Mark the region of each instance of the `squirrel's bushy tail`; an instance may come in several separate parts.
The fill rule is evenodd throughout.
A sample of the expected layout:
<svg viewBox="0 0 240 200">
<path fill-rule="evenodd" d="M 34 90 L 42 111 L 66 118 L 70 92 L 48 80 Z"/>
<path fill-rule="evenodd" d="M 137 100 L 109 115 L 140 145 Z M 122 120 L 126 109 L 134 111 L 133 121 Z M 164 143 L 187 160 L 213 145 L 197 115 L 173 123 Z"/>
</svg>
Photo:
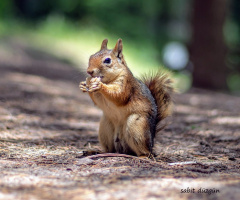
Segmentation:
<svg viewBox="0 0 240 200">
<path fill-rule="evenodd" d="M 160 72 L 158 73 L 150 76 L 146 76 L 142 79 L 145 84 L 146 84 L 155 100 L 157 105 L 157 123 L 164 119 L 172 114 L 173 104 L 171 93 L 175 92 L 172 86 L 172 82 L 170 78 L 167 75 Z"/>
</svg>

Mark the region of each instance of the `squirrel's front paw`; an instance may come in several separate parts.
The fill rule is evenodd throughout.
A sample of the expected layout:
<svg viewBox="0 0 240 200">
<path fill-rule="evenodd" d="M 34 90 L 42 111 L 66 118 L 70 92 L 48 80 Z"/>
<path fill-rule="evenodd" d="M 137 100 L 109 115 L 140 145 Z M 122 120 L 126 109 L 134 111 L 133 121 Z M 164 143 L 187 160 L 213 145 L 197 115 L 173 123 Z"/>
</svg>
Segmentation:
<svg viewBox="0 0 240 200">
<path fill-rule="evenodd" d="M 89 92 L 93 92 L 98 90 L 102 87 L 102 83 L 100 78 L 98 77 L 94 78 L 93 77 L 90 81 L 90 84 L 88 90 Z"/>
<path fill-rule="evenodd" d="M 87 81 L 82 81 L 84 82 L 80 82 L 79 86 L 80 90 L 82 90 L 84 92 L 88 92 L 88 88 L 86 82 Z"/>
</svg>

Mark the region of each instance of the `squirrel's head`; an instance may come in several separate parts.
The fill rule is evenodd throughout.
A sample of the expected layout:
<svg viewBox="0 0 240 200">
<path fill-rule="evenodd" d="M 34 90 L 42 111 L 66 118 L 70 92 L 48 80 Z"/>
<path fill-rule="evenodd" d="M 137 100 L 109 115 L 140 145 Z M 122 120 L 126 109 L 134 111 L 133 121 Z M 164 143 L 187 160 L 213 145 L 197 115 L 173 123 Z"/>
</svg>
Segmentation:
<svg viewBox="0 0 240 200">
<path fill-rule="evenodd" d="M 107 49 L 107 47 L 108 39 L 104 39 L 102 43 L 100 51 L 92 55 L 89 60 L 89 65 L 87 71 L 87 73 L 93 77 L 100 77 L 102 82 L 106 83 L 115 80 L 121 73 L 126 66 L 126 65 L 122 52 L 123 45 L 122 44 L 122 40 L 120 39 L 119 38 L 115 46 L 112 50 Z"/>
</svg>

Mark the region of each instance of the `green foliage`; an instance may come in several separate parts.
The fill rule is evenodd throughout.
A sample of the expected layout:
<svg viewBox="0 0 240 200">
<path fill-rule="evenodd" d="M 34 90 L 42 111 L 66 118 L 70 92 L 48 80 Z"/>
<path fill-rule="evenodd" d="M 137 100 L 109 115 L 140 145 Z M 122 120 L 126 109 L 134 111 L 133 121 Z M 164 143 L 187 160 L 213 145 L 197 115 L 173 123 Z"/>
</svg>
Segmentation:
<svg viewBox="0 0 240 200">
<path fill-rule="evenodd" d="M 157 43 L 162 43 L 166 42 L 166 37 L 167 35 L 165 29 L 166 24 L 169 19 L 169 14 L 170 5 L 169 1 L 148 0 L 150 1 L 141 0 L 137 1 L 133 0 L 120 0 L 116 1 L 108 0 L 84 0 L 80 1 L 72 0 L 64 1 L 66 0 L 51 0 L 53 1 L 45 0 L 23 0 L 19 1 L 15 0 L 4 0 L 0 2 L 0 11 L 4 11 L 15 18 L 22 19 L 36 23 L 52 15 L 58 15 L 70 20 L 76 21 L 81 20 L 81 24 L 89 25 L 93 24 L 97 24 L 107 31 L 118 35 L 124 38 L 125 37 L 130 38 L 133 40 L 148 40 L 153 43 L 158 47 Z M 161 33 L 162 37 L 158 37 Z"/>
<path fill-rule="evenodd" d="M 228 77 L 227 82 L 230 89 L 230 90 L 236 94 L 240 95 L 240 73 L 232 73 L 234 74 L 230 74 Z"/>
<path fill-rule="evenodd" d="M 154 27 L 150 27 L 151 23 L 155 23 L 154 19 L 158 16 L 159 10 L 162 4 L 155 0 L 146 1 L 142 0 L 137 1 L 131 0 L 121 0 L 117 1 L 107 0 L 103 1 L 95 0 L 89 0 L 86 4 L 90 14 L 92 20 L 96 21 L 102 25 L 105 29 L 128 37 L 135 38 L 135 37 L 140 38 L 150 35 L 153 28 Z"/>
<path fill-rule="evenodd" d="M 0 16 L 1 18 L 6 17 L 10 17 L 14 14 L 15 10 L 14 9 L 14 5 L 12 0 L 1 0 L 0 3 Z"/>
</svg>

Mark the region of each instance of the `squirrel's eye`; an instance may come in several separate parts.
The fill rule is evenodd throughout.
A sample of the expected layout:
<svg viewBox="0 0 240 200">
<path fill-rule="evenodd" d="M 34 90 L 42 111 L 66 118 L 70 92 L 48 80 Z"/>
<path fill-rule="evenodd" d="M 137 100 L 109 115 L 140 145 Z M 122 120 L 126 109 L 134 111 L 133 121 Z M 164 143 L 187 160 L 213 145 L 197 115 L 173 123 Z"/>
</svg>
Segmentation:
<svg viewBox="0 0 240 200">
<path fill-rule="evenodd" d="M 104 61 L 104 63 L 109 64 L 111 63 L 111 59 L 110 58 L 106 58 Z"/>
</svg>

